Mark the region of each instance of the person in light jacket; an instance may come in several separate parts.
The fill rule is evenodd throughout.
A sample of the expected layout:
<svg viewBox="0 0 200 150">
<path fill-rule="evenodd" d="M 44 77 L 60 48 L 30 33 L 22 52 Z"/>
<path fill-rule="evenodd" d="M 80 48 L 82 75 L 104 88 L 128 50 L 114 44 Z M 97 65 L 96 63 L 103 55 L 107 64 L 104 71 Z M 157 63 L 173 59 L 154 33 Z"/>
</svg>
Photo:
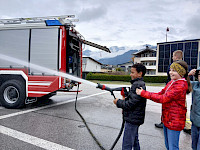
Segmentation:
<svg viewBox="0 0 200 150">
<path fill-rule="evenodd" d="M 187 63 L 183 61 L 178 61 L 171 63 L 169 75 L 170 73 L 171 80 L 164 88 L 163 90 L 158 93 L 149 92 L 142 89 L 137 88 L 136 93 L 142 97 L 152 100 L 158 103 L 162 103 L 162 118 L 164 133 L 165 141 L 165 145 L 167 149 L 168 150 L 179 150 L 179 143 L 180 131 L 184 129 L 185 126 L 186 114 L 187 111 L 185 103 L 186 101 L 186 94 L 190 93 L 192 89 L 189 77 L 187 72 L 188 68 Z"/>
</svg>

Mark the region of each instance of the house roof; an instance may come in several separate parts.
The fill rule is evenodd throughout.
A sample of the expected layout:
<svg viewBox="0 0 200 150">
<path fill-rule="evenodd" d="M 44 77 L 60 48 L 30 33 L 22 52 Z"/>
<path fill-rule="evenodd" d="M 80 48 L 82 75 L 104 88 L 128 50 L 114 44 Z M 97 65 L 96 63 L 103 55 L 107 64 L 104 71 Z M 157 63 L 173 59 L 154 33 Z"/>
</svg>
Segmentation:
<svg viewBox="0 0 200 150">
<path fill-rule="evenodd" d="M 90 57 L 84 57 L 82 58 L 86 58 L 90 59 L 99 64 L 101 65 L 103 64 L 94 59 Z"/>
<path fill-rule="evenodd" d="M 156 52 L 156 50 L 154 49 L 150 49 L 147 45 L 145 49 L 143 49 L 139 50 L 139 51 L 132 54 L 132 55 L 136 55 L 147 52 L 147 51 Z"/>
</svg>

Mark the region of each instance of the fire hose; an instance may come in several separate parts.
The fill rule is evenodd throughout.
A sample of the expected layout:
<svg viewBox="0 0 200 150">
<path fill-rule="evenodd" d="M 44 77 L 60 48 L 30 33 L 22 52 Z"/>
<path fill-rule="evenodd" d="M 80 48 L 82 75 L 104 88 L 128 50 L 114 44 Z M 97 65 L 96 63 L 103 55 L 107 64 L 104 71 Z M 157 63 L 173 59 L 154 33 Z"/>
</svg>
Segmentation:
<svg viewBox="0 0 200 150">
<path fill-rule="evenodd" d="M 76 97 L 75 104 L 75 110 L 78 114 L 82 120 L 85 125 L 85 126 L 92 137 L 97 144 L 100 148 L 102 150 L 106 150 L 101 144 L 98 140 L 94 135 L 87 124 L 87 123 L 84 118 L 77 109 L 77 100 L 79 88 L 79 82 L 78 84 Z M 99 83 L 98 83 L 96 88 L 100 88 L 101 90 L 105 90 L 109 91 L 114 98 L 115 100 L 116 98 L 114 94 L 114 91 L 121 91 L 121 95 L 124 97 L 127 97 L 128 93 L 127 89 L 126 88 L 126 87 L 110 88 L 104 85 L 102 85 Z M 120 131 L 117 137 L 109 150 L 113 150 L 118 141 L 122 134 L 124 127 L 125 122 L 124 117 L 122 112 L 122 123 Z"/>
</svg>

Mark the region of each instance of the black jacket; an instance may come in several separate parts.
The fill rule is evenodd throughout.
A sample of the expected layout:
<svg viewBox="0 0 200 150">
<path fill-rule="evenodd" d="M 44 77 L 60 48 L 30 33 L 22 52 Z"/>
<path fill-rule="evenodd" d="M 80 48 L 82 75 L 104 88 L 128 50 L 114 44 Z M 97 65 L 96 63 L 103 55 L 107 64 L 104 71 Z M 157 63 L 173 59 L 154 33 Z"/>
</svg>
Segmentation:
<svg viewBox="0 0 200 150">
<path fill-rule="evenodd" d="M 143 80 L 143 78 L 138 78 L 131 81 L 131 83 L 132 85 L 129 93 L 127 98 L 124 100 L 119 99 L 117 102 L 117 107 L 123 109 L 123 113 L 125 121 L 126 121 L 132 124 L 140 125 L 144 123 L 145 113 L 146 103 L 146 99 L 141 97 L 136 94 L 136 88 L 141 87 L 145 90 L 146 90 L 146 88 L 145 84 Z"/>
</svg>

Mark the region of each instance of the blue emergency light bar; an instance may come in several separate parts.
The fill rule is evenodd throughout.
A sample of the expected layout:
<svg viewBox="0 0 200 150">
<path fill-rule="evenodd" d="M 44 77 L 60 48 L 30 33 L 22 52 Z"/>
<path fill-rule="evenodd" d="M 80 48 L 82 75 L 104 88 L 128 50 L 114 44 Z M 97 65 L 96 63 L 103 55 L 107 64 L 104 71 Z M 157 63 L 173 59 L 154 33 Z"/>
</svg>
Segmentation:
<svg viewBox="0 0 200 150">
<path fill-rule="evenodd" d="M 45 20 L 46 26 L 63 26 L 63 24 L 61 24 L 59 20 Z"/>
</svg>

